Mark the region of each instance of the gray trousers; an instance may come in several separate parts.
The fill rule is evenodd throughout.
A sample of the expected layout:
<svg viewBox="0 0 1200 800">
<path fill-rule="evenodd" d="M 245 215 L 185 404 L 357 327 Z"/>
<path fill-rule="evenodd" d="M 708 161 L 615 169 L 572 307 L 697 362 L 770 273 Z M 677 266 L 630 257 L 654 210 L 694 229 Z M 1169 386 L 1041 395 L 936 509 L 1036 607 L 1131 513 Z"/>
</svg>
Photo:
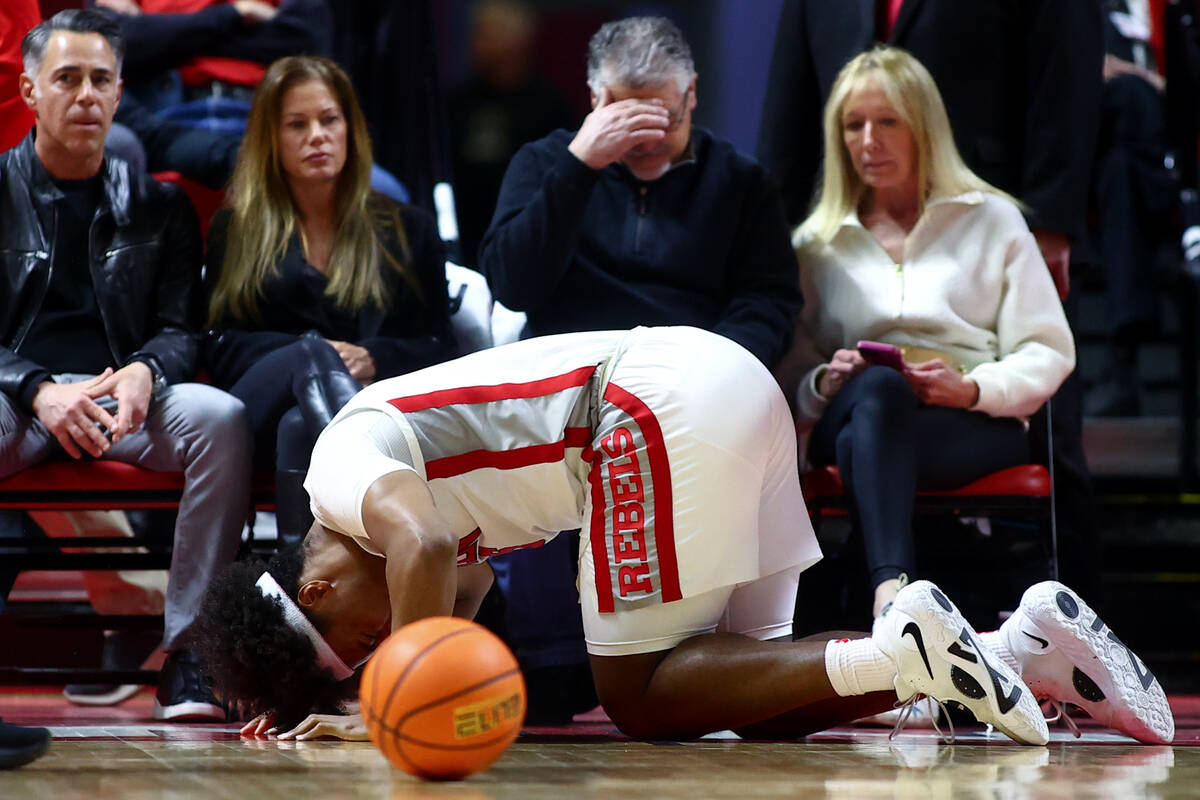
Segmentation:
<svg viewBox="0 0 1200 800">
<path fill-rule="evenodd" d="M 179 507 L 165 605 L 164 650 L 170 652 L 186 645 L 185 635 L 197 615 L 205 591 L 218 570 L 233 562 L 250 509 L 251 467 L 251 436 L 241 401 L 210 385 L 187 383 L 167 387 L 152 399 L 143 427 L 111 447 L 103 458 L 134 464 L 155 471 L 184 472 L 185 485 Z M 0 393 L 0 479 L 46 460 L 67 458 L 60 445 L 40 421 L 19 409 L 7 395 Z M 96 402 L 115 415 L 115 401 L 107 396 Z M 90 376 L 58 376 L 60 384 Z"/>
</svg>

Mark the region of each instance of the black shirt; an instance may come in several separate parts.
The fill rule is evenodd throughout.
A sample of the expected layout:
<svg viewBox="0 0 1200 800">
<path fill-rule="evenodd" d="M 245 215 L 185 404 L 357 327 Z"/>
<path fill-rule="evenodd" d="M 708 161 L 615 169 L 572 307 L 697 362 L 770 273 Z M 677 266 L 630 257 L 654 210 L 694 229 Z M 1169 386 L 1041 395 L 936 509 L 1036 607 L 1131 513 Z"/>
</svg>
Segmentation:
<svg viewBox="0 0 1200 800">
<path fill-rule="evenodd" d="M 64 196 L 55 205 L 50 279 L 43 302 L 20 348 L 20 354 L 41 365 L 53 373 L 99 373 L 109 366 L 118 367 L 109 347 L 107 334 L 96 301 L 89 260 L 89 229 L 100 199 L 103 179 L 97 177 L 76 181 L 52 179 Z"/>
<path fill-rule="evenodd" d="M 276 268 L 263 284 L 257 320 L 220 319 L 204 344 L 206 367 L 215 385 L 228 389 L 261 358 L 312 330 L 327 339 L 351 342 L 367 349 L 376 363 L 376 379 L 409 372 L 454 357 L 454 340 L 450 328 L 445 272 L 445 254 L 433 217 L 416 207 L 400 206 L 376 194 L 371 202 L 382 246 L 404 265 L 417 284 L 413 285 L 387 264 L 381 264 L 389 297 L 386 310 L 369 304 L 358 312 L 339 306 L 334 298 L 325 293 L 329 279 L 306 260 L 298 235 L 294 235 Z M 231 215 L 227 208 L 216 213 L 209 233 L 206 278 L 210 291 L 217 285 L 223 265 Z M 392 208 L 399 214 L 405 246 L 398 231 L 385 223 Z"/>
</svg>

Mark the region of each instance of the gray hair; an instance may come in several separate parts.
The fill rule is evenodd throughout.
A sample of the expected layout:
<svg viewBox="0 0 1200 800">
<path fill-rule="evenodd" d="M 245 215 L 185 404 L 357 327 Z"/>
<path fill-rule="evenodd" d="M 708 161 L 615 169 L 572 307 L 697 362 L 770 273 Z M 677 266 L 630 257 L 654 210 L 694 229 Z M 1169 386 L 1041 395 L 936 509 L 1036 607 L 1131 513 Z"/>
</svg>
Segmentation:
<svg viewBox="0 0 1200 800">
<path fill-rule="evenodd" d="M 597 94 L 604 85 L 614 83 L 636 89 L 659 86 L 673 79 L 680 92 L 685 92 L 695 71 L 690 47 L 677 27 L 664 17 L 632 17 L 604 24 L 591 38 L 588 49 L 587 80 L 592 92 Z"/>
<path fill-rule="evenodd" d="M 110 15 L 92 8 L 63 10 L 32 28 L 23 38 L 21 46 L 24 71 L 31 76 L 36 75 L 41 66 L 49 40 L 54 32 L 89 33 L 98 34 L 105 39 L 115 56 L 116 70 L 119 76 L 125 52 L 125 43 L 118 24 Z"/>
</svg>

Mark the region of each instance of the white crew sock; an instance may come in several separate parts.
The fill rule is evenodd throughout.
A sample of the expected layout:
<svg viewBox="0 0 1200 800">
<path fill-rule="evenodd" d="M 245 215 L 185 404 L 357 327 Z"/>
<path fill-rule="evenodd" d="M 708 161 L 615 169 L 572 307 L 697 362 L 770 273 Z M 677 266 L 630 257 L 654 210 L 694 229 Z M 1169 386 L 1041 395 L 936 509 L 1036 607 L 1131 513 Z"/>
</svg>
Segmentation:
<svg viewBox="0 0 1200 800">
<path fill-rule="evenodd" d="M 1006 638 L 1000 630 L 979 633 L 980 638 L 985 646 L 1013 670 L 1019 677 L 1022 673 L 1022 665 L 1007 643 Z"/>
<path fill-rule="evenodd" d="M 828 642 L 825 651 L 825 668 L 832 687 L 839 696 L 861 695 L 878 691 L 894 691 L 894 681 L 896 674 L 896 665 L 878 647 L 871 638 L 833 640 Z"/>
</svg>

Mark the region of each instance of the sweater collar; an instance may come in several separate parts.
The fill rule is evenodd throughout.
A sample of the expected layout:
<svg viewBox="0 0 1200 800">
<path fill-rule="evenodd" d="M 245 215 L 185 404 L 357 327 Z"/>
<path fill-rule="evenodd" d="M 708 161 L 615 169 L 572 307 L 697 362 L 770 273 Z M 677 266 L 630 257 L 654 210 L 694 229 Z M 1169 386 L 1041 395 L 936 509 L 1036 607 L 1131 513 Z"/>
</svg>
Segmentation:
<svg viewBox="0 0 1200 800">
<path fill-rule="evenodd" d="M 949 206 L 975 206 L 983 204 L 986 199 L 986 194 L 978 190 L 973 190 L 956 195 L 934 197 L 927 202 L 921 217 L 922 220 L 934 209 Z M 841 224 L 841 228 L 864 228 L 855 209 L 844 217 Z"/>
</svg>

